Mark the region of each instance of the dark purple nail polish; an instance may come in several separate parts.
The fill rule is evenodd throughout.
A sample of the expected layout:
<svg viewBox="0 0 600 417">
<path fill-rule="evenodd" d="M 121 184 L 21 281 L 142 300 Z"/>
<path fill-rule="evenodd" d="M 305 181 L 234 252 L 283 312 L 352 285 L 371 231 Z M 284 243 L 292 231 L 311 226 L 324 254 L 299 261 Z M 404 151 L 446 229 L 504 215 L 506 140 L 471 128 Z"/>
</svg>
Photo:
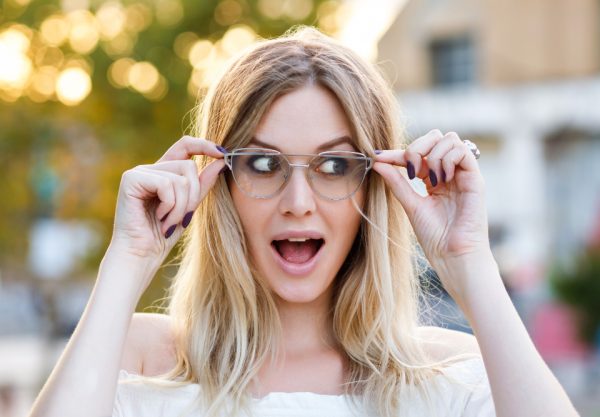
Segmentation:
<svg viewBox="0 0 600 417">
<path fill-rule="evenodd" d="M 382 150 L 374 150 L 374 152 L 377 156 L 378 155 L 382 153 Z"/>
<path fill-rule="evenodd" d="M 444 170 L 442 168 L 441 172 L 442 182 L 445 183 L 446 181 L 446 175 Z"/>
<path fill-rule="evenodd" d="M 409 161 L 407 163 L 407 169 L 408 175 L 411 180 L 415 178 L 415 169 L 413 164 Z"/>
<path fill-rule="evenodd" d="M 434 188 L 436 186 L 438 181 L 437 182 L 437 177 L 434 171 L 430 169 L 429 172 L 429 176 L 431 184 Z"/>
<path fill-rule="evenodd" d="M 224 147 L 217 145 L 216 147 L 218 151 L 219 151 L 224 154 L 228 152 L 227 151 Z"/>
<path fill-rule="evenodd" d="M 191 211 L 187 213 L 186 214 L 182 221 L 182 227 L 185 228 L 188 226 L 191 220 L 194 213 L 195 212 Z"/>
<path fill-rule="evenodd" d="M 165 236 L 166 240 L 167 239 L 172 235 L 176 228 L 176 225 L 173 225 L 166 231 Z"/>
<path fill-rule="evenodd" d="M 169 213 L 169 212 L 163 216 L 164 217 L 160 219 L 160 222 L 164 222 L 164 221 L 167 217 Z"/>
</svg>

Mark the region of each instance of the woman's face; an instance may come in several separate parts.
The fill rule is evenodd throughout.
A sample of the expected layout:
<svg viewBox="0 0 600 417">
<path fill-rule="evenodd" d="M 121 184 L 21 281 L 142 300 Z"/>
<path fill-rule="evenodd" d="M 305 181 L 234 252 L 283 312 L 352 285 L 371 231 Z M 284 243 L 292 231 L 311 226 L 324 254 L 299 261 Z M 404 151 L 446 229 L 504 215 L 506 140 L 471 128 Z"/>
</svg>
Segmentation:
<svg viewBox="0 0 600 417">
<path fill-rule="evenodd" d="M 292 168 L 292 174 L 282 191 L 269 199 L 259 199 L 248 196 L 242 192 L 234 181 L 230 181 L 231 195 L 243 226 L 253 264 L 266 279 L 278 302 L 303 303 L 322 300 L 331 296 L 332 284 L 351 247 L 360 225 L 360 215 L 354 208 L 350 199 L 335 201 L 323 199 L 312 190 L 307 180 L 305 168 Z M 350 140 L 327 147 L 327 142 L 343 137 L 351 138 L 351 130 L 344 112 L 336 97 L 328 90 L 319 86 L 305 86 L 278 98 L 262 118 L 252 140 L 246 147 L 258 147 L 278 150 L 285 154 L 312 154 L 332 150 L 356 151 Z M 361 209 L 365 198 L 364 183 L 353 197 Z M 307 157 L 289 157 L 291 163 L 307 164 Z M 300 239 L 304 237 L 313 238 L 302 243 L 291 242 L 285 238 Z"/>
</svg>

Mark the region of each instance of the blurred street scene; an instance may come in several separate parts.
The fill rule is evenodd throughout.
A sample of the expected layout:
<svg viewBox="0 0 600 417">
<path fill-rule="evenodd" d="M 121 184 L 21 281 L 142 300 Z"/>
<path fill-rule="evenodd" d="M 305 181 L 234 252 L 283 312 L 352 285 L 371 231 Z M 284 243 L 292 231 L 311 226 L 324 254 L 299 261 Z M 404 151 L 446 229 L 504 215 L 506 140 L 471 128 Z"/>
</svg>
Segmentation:
<svg viewBox="0 0 600 417">
<path fill-rule="evenodd" d="M 77 322 L 89 295 L 111 233 L 117 191 L 122 173 L 135 165 L 154 162 L 176 139 L 189 132 L 194 117 L 190 112 L 227 59 L 257 39 L 279 35 L 295 24 L 315 25 L 379 65 L 398 97 L 408 138 L 415 139 L 430 130 L 453 131 L 477 144 L 482 153 L 479 163 L 485 179 L 492 246 L 506 286 L 537 347 L 584 417 L 600 416 L 600 142 L 600 2 L 593 0 L 361 0 L 127 0 L 6 0 L 0 7 L 0 165 L 5 173 L 0 190 L 0 417 L 25 416 Z M 470 333 L 468 323 L 431 272 L 421 277 L 424 287 L 432 289 L 433 323 Z M 152 311 L 175 271 L 167 262 L 140 302 L 137 311 Z M 414 179 L 414 187 L 423 191 L 422 183 Z"/>
</svg>

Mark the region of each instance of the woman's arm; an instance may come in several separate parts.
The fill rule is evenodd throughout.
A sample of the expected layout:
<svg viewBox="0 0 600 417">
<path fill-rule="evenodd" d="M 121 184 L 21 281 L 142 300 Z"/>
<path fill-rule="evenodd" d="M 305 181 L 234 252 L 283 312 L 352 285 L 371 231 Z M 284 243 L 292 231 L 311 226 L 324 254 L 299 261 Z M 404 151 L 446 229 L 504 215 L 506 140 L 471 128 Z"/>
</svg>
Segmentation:
<svg viewBox="0 0 600 417">
<path fill-rule="evenodd" d="M 454 132 L 444 134 L 435 129 L 411 143 L 405 150 L 384 150 L 377 154 L 373 169 L 383 176 L 402 205 L 427 258 L 438 274 L 443 286 L 462 309 L 470 323 L 479 344 L 490 383 L 497 413 L 500 417 L 537 416 L 555 416 L 565 417 L 577 415 L 567 395 L 537 352 L 504 287 L 495 261 L 490 250 L 485 195 L 485 183 L 471 147 Z M 417 177 L 424 181 L 427 189 L 427 197 L 416 193 L 396 166 L 405 166 L 410 180 Z"/>
<path fill-rule="evenodd" d="M 81 319 L 59 360 L 35 402 L 29 417 L 64 417 L 99 416 L 106 417 L 112 415 L 113 406 L 120 363 L 131 318 L 144 287 L 139 283 L 148 282 L 154 275 L 159 265 L 150 265 L 131 256 L 125 256 L 115 248 L 109 248 L 100 267 L 97 281 Z"/>
<path fill-rule="evenodd" d="M 138 166 L 125 172 L 122 176 L 117 201 L 112 240 L 101 264 L 97 281 L 87 306 L 75 331 L 34 405 L 30 417 L 53 417 L 110 416 L 112 412 L 120 364 L 131 318 L 141 295 L 191 220 L 193 213 L 215 183 L 224 164 L 222 148 L 214 143 L 203 139 L 184 136 L 170 147 L 156 164 Z M 195 155 L 205 155 L 218 159 L 208 164 L 199 174 L 196 162 L 190 158 Z"/>
<path fill-rule="evenodd" d="M 491 250 L 456 258 L 451 261 L 445 260 L 444 264 L 435 266 L 436 271 L 444 280 L 466 282 L 462 293 L 453 297 L 466 316 L 478 341 L 489 380 L 498 417 L 517 417 L 546 416 L 567 417 L 579 415 L 561 386 L 537 351 L 513 305 L 505 288 Z"/>
</svg>

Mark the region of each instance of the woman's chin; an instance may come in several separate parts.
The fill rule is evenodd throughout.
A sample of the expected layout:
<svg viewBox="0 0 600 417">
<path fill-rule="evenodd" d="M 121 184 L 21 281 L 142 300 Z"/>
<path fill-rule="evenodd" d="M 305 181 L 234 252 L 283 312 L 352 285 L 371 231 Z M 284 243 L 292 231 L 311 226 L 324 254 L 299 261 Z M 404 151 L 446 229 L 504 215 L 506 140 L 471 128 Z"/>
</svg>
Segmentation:
<svg viewBox="0 0 600 417">
<path fill-rule="evenodd" d="M 273 292 L 277 299 L 281 302 L 293 304 L 305 304 L 314 302 L 323 297 L 325 292 L 320 287 L 316 288 L 312 286 L 299 286 L 296 284 L 284 288 L 280 287 L 274 287 Z"/>
</svg>

